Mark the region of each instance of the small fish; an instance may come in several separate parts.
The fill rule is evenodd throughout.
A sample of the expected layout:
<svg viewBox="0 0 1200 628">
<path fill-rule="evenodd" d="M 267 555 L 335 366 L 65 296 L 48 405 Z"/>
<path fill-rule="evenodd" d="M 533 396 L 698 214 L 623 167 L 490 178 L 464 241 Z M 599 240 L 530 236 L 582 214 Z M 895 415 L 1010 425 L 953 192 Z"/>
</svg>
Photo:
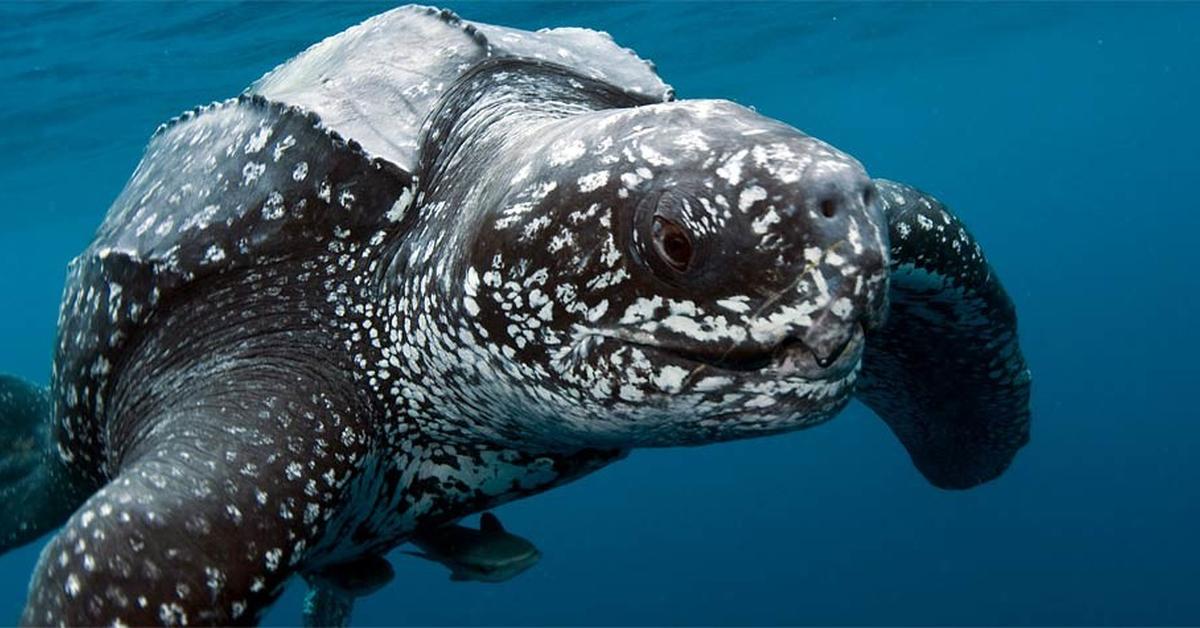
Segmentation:
<svg viewBox="0 0 1200 628">
<path fill-rule="evenodd" d="M 412 541 L 423 552 L 404 552 L 411 555 L 440 563 L 451 570 L 450 579 L 454 581 L 472 581 L 497 583 L 509 580 L 533 566 L 541 557 L 540 551 L 529 541 L 506 531 L 496 516 L 489 512 L 481 514 L 479 530 L 459 525 L 447 525 L 414 537 Z"/>
</svg>

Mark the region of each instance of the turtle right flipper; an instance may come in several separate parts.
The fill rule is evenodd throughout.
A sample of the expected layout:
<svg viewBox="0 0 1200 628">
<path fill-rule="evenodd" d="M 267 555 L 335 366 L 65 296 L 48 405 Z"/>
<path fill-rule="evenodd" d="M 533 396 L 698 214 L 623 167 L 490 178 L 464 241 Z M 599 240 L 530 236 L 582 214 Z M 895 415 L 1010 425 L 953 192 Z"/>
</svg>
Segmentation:
<svg viewBox="0 0 1200 628">
<path fill-rule="evenodd" d="M 0 553 L 29 542 L 63 523 L 82 499 L 72 497 L 77 492 L 71 489 L 56 452 L 52 450 L 48 434 L 51 421 L 51 406 L 47 390 L 15 377 L 0 374 L 0 502 L 6 506 L 0 509 Z"/>
</svg>

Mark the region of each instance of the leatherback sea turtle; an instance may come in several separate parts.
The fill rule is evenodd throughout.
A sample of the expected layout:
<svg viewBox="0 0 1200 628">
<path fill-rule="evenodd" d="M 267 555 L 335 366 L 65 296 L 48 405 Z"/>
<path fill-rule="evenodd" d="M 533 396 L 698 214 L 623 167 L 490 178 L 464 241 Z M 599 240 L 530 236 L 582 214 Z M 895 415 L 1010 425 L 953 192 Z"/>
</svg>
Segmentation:
<svg viewBox="0 0 1200 628">
<path fill-rule="evenodd" d="M 870 179 L 855 159 L 787 125 L 725 100 L 677 100 L 651 66 L 601 33 L 573 28 L 529 32 L 463 21 L 447 11 L 403 6 L 325 40 L 259 79 L 242 97 L 194 110 L 160 128 L 90 245 L 71 265 L 61 308 L 52 383 L 46 391 L 6 378 L 0 390 L 2 500 L 0 539 L 6 549 L 63 524 L 41 555 L 22 620 L 26 624 L 252 623 L 290 579 L 384 553 L 416 533 L 564 483 L 613 462 L 635 447 L 689 445 L 778 433 L 822 423 L 857 395 L 891 426 L 927 478 L 940 487 L 965 488 L 1001 474 L 1027 437 L 1029 375 L 1018 348 L 1014 309 L 975 241 L 941 203 L 906 185 Z"/>
</svg>

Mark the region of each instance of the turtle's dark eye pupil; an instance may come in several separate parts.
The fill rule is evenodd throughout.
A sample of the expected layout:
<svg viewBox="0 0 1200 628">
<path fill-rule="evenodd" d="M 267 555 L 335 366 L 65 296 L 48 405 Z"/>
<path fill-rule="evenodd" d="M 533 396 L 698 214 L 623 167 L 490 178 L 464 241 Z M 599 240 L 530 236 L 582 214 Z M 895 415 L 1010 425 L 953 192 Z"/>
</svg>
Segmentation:
<svg viewBox="0 0 1200 628">
<path fill-rule="evenodd" d="M 692 262 L 693 254 L 693 245 L 685 229 L 679 225 L 658 215 L 654 222 L 654 242 L 658 255 L 670 266 L 675 270 L 681 272 L 686 271 Z"/>
</svg>

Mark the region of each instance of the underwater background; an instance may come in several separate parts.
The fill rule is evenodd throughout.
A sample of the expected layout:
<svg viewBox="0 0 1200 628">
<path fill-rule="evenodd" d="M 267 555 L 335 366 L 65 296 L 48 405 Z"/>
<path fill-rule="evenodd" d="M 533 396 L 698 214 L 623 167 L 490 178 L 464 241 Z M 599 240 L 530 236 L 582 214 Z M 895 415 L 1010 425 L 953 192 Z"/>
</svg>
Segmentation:
<svg viewBox="0 0 1200 628">
<path fill-rule="evenodd" d="M 579 482 L 497 510 L 508 528 L 536 542 L 545 556 L 533 570 L 504 585 L 450 582 L 443 567 L 394 553 L 395 582 L 357 605 L 354 624 L 1200 624 L 1200 377 L 1198 230 L 1200 226 L 1200 3 L 579 3 L 557 4 L 446 2 L 466 19 L 524 28 L 581 26 L 604 30 L 654 63 L 681 97 L 728 97 L 795 126 L 857 156 L 873 175 L 906 181 L 939 196 L 968 223 L 1018 306 L 1023 347 L 1034 374 L 1032 440 L 1001 479 L 968 492 L 941 491 L 925 483 L 885 424 L 856 402 L 835 421 L 804 432 L 702 448 L 643 451 Z M 359 3 L 0 4 L 0 370 L 46 383 L 65 264 L 84 248 L 159 123 L 195 105 L 225 99 L 303 48 L 391 6 Z M 42 541 L 0 557 L 0 625 L 16 622 Z M 271 625 L 298 625 L 304 586 L 297 580 L 264 620 Z"/>
</svg>

